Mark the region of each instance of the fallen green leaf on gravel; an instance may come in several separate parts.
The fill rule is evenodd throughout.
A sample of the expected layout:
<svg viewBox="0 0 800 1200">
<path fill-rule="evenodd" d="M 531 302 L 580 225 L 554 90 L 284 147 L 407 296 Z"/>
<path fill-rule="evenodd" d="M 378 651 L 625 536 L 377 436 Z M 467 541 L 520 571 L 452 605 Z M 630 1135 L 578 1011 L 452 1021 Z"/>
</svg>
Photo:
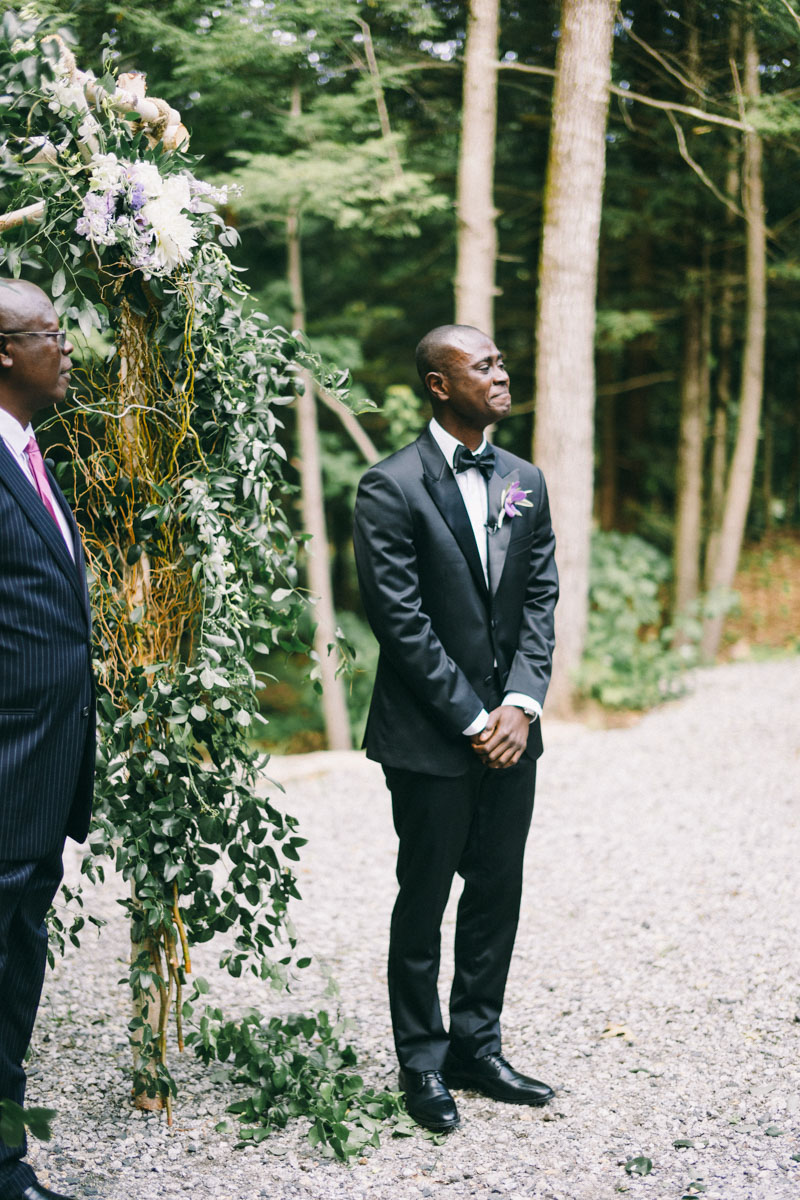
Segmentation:
<svg viewBox="0 0 800 1200">
<path fill-rule="evenodd" d="M 685 1194 L 682 1198 L 682 1200 L 692 1200 L 692 1198 L 707 1191 L 707 1185 L 699 1179 L 691 1182 L 688 1186 Z"/>
<path fill-rule="evenodd" d="M 695 1144 L 693 1140 L 688 1138 L 680 1138 L 673 1141 L 673 1147 L 677 1149 L 694 1148 Z"/>
<path fill-rule="evenodd" d="M 765 1135 L 773 1137 L 782 1136 L 783 1132 L 778 1126 L 774 1125 L 768 1125 L 765 1130 Z"/>
<path fill-rule="evenodd" d="M 651 1158 L 644 1156 L 639 1156 L 627 1160 L 624 1168 L 627 1174 L 645 1176 L 651 1172 L 653 1164 Z"/>
</svg>

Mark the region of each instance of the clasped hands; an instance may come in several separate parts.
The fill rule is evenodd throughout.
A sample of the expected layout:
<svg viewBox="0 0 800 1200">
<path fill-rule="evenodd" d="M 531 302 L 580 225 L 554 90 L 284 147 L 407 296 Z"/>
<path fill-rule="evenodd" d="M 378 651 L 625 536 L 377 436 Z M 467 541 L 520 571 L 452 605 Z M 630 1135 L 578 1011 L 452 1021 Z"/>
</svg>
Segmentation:
<svg viewBox="0 0 800 1200">
<path fill-rule="evenodd" d="M 490 712 L 487 723 L 483 730 L 470 739 L 473 750 L 489 768 L 504 768 L 516 765 L 527 745 L 530 721 L 528 717 L 522 709 L 514 705 L 501 705 Z"/>
</svg>

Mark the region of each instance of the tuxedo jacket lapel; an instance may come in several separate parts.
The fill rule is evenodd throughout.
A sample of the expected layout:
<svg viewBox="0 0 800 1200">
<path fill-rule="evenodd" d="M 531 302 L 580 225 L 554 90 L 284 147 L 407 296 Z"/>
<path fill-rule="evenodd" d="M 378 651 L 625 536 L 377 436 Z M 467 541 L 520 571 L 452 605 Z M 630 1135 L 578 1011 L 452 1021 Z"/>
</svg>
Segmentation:
<svg viewBox="0 0 800 1200">
<path fill-rule="evenodd" d="M 59 566 L 67 576 L 88 615 L 85 579 L 78 563 L 82 563 L 82 552 L 80 548 L 75 562 L 71 558 L 60 529 L 45 507 L 37 493 L 0 439 L 0 476 L 21 507 L 26 517 L 45 543 Z M 74 519 L 53 478 L 49 475 L 53 495 L 68 515 L 74 543 L 77 530 Z"/>
<path fill-rule="evenodd" d="M 431 497 L 456 540 L 467 562 L 480 593 L 486 596 L 487 590 L 482 566 L 475 541 L 475 537 L 458 484 L 441 451 L 427 429 L 420 436 L 416 444 L 422 461 L 424 483 Z"/>
<path fill-rule="evenodd" d="M 489 481 L 489 525 L 491 531 L 488 540 L 489 571 L 492 594 L 496 594 L 501 579 L 512 534 L 512 522 L 506 517 L 498 527 L 498 520 L 500 513 L 500 501 L 503 492 L 512 481 L 515 474 L 515 469 L 502 473 L 504 466 L 501 451 L 497 450 L 495 471 Z"/>
<path fill-rule="evenodd" d="M 64 496 L 51 471 L 45 464 L 52 492 L 68 523 L 71 535 L 74 557 L 73 567 L 79 577 L 80 589 L 90 629 L 92 624 L 91 607 L 86 570 L 86 560 L 80 531 L 72 510 Z"/>
</svg>

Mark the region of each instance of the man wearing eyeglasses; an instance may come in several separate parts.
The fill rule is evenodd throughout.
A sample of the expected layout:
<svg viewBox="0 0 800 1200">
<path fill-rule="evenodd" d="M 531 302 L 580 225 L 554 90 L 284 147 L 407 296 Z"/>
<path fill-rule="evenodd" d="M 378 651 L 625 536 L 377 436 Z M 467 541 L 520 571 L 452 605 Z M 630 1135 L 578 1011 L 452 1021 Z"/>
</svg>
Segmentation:
<svg viewBox="0 0 800 1200">
<path fill-rule="evenodd" d="M 91 658 L 91 621 L 83 551 L 76 521 L 41 455 L 31 423 L 39 412 L 63 400 L 69 384 L 72 348 L 48 296 L 31 282 L 0 279 L 0 1098 L 23 1105 L 26 1081 L 22 1064 L 30 1041 L 44 977 L 47 943 L 46 914 L 62 878 L 62 852 L 67 835 L 82 842 L 88 832 L 94 775 L 95 719 Z M 39 1182 L 24 1158 L 26 1145 L 10 1146 L 0 1140 L 0 1197 L 4 1200 L 65 1200 Z"/>
</svg>

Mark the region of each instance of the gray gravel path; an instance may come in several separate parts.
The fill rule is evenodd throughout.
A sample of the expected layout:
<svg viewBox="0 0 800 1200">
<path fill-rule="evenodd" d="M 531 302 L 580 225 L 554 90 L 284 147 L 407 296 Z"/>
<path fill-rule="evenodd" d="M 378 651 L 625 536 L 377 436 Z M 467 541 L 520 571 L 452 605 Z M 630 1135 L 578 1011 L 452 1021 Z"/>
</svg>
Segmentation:
<svg viewBox="0 0 800 1200">
<path fill-rule="evenodd" d="M 186 1055 L 175 1067 L 181 1091 L 172 1130 L 160 1118 L 132 1111 L 128 1097 L 125 988 L 118 987 L 128 934 L 115 904 L 116 880 L 89 898 L 92 908 L 111 919 L 99 937 L 89 933 L 48 978 L 30 1065 L 29 1100 L 59 1109 L 53 1143 L 32 1148 L 31 1158 L 49 1186 L 113 1200 L 349 1198 L 482 1197 L 600 1200 L 623 1193 L 652 1200 L 681 1200 L 693 1181 L 706 1185 L 705 1200 L 797 1200 L 800 1190 L 800 1037 L 797 877 L 800 847 L 800 658 L 757 664 L 739 664 L 699 673 L 693 695 L 652 713 L 630 729 L 595 732 L 545 721 L 546 754 L 541 763 L 521 925 L 507 996 L 504 1049 L 514 1063 L 555 1085 L 558 1098 L 545 1110 L 516 1109 L 461 1093 L 462 1128 L 437 1147 L 421 1136 L 390 1141 L 352 1169 L 324 1160 L 306 1144 L 300 1122 L 254 1149 L 234 1150 L 235 1138 L 213 1132 L 233 1094 Z M 231 1011 L 254 1003 L 267 1012 L 329 1007 L 322 964 L 335 975 L 368 1081 L 394 1087 L 395 1072 L 385 991 L 386 932 L 393 898 L 393 833 L 381 772 L 359 755 L 317 755 L 271 763 L 310 842 L 299 870 L 304 901 L 294 912 L 302 943 L 318 959 L 289 1000 L 252 981 L 232 981 L 214 968 L 216 955 L 204 948 L 195 967 L 212 982 L 212 997 Z M 643 1178 L 626 1176 L 624 1162 L 639 1154 L 653 1159 L 653 1173 Z M 446 918 L 445 942 L 452 942 L 453 903 Z"/>
</svg>

